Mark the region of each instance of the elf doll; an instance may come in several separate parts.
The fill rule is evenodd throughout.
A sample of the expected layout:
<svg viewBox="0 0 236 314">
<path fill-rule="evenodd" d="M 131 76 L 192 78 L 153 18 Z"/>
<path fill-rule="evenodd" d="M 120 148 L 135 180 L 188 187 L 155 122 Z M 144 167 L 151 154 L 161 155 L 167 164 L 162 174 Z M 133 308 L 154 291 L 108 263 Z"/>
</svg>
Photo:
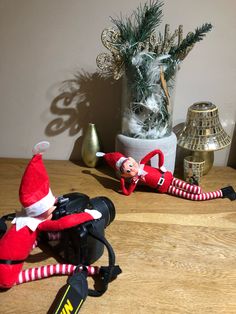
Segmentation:
<svg viewBox="0 0 236 314">
<path fill-rule="evenodd" d="M 166 170 L 164 166 L 164 154 L 159 150 L 154 150 L 147 154 L 139 163 L 131 157 L 126 157 L 122 154 L 118 152 L 108 153 L 105 154 L 100 152 L 96 153 L 98 157 L 103 157 L 109 166 L 110 166 L 116 171 L 120 178 L 121 188 L 124 195 L 130 195 L 135 189 L 138 184 L 144 184 L 156 190 L 161 193 L 166 193 L 184 198 L 186 199 L 202 201 L 217 198 L 223 198 L 227 197 L 231 200 L 236 200 L 236 194 L 234 190 L 231 186 L 220 189 L 213 192 L 207 192 L 203 193 L 201 187 L 187 183 L 174 177 L 172 173 Z M 158 168 L 155 168 L 149 165 L 151 158 L 156 155 L 158 155 Z"/>
<path fill-rule="evenodd" d="M 25 282 L 60 274 L 71 275 L 76 269 L 76 265 L 66 264 L 57 264 L 44 266 L 22 270 L 24 261 L 26 260 L 31 250 L 36 246 L 38 234 L 42 231 L 59 231 L 76 226 L 90 220 L 101 218 L 101 213 L 96 210 L 90 210 L 86 209 L 85 212 L 69 215 L 54 221 L 52 219 L 52 213 L 56 207 L 55 205 L 57 201 L 50 188 L 48 176 L 42 160 L 42 154 L 49 146 L 49 142 L 41 142 L 36 144 L 33 150 L 33 156 L 24 173 L 21 182 L 19 192 L 19 198 L 22 205 L 22 211 L 16 214 L 16 218 L 12 221 L 12 225 L 0 240 L 0 288 L 11 288 L 13 285 Z M 96 273 L 99 268 L 90 266 L 87 269 L 89 275 Z"/>
</svg>

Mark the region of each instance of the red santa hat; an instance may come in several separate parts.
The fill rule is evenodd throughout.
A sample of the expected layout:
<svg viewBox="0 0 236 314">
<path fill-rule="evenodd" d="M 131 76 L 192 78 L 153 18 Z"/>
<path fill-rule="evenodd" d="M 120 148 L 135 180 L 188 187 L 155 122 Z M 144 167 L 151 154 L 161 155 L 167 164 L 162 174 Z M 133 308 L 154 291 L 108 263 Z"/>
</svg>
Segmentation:
<svg viewBox="0 0 236 314">
<path fill-rule="evenodd" d="M 52 193 L 50 188 L 48 175 L 45 167 L 43 163 L 42 156 L 43 152 L 48 149 L 50 145 L 49 142 L 44 141 L 35 145 L 33 149 L 33 153 L 34 155 L 30 161 L 23 175 L 21 182 L 19 191 L 19 195 L 20 201 L 23 207 L 26 212 L 27 216 L 34 217 L 38 216 L 45 212 L 55 204 L 55 198 Z"/>
<path fill-rule="evenodd" d="M 128 159 L 127 157 L 126 157 L 122 154 L 118 152 L 107 153 L 97 152 L 96 155 L 98 157 L 103 157 L 109 166 L 110 166 L 117 171 L 117 170 L 120 171 L 120 169 L 124 161 Z"/>
</svg>

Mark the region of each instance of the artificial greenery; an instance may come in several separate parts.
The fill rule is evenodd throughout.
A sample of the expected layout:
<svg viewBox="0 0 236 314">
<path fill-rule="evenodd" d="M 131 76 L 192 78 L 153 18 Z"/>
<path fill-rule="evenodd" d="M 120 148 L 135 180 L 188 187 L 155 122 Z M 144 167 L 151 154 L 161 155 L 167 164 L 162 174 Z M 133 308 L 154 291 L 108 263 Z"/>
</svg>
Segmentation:
<svg viewBox="0 0 236 314">
<path fill-rule="evenodd" d="M 180 44 L 181 45 L 172 47 L 171 48 L 169 52 L 172 58 L 176 60 L 182 60 L 182 56 L 184 55 L 185 56 L 189 48 L 190 48 L 196 43 L 202 40 L 206 34 L 208 32 L 212 29 L 212 25 L 209 23 L 205 23 L 200 27 L 196 29 L 194 33 L 189 33 L 186 37 Z"/>
<path fill-rule="evenodd" d="M 162 12 L 161 8 L 163 4 L 157 1 L 152 3 L 151 2 L 149 6 L 146 2 L 142 8 L 141 4 L 133 13 L 130 17 L 124 18 L 120 17 L 120 19 L 111 18 L 111 20 L 117 28 L 119 32 L 116 42 L 112 43 L 119 52 L 124 61 L 125 62 L 129 63 L 131 58 L 135 53 L 139 48 L 140 50 L 139 44 L 147 41 L 156 29 L 161 23 Z"/>
<path fill-rule="evenodd" d="M 104 46 L 110 50 L 111 55 L 104 53 L 98 56 L 97 61 L 99 68 L 118 79 L 124 74 L 127 80 L 128 88 L 128 104 L 125 112 L 123 133 L 131 137 L 152 138 L 162 137 L 168 135 L 171 130 L 171 123 L 170 121 L 172 113 L 170 101 L 170 92 L 173 87 L 175 74 L 182 62 L 197 42 L 201 41 L 204 37 L 212 28 L 211 23 L 206 23 L 199 27 L 193 32 L 188 34 L 183 39 L 183 28 L 181 24 L 171 35 L 169 25 L 165 26 L 164 34 L 157 32 L 162 20 L 163 14 L 162 9 L 163 3 L 158 0 L 154 0 L 141 5 L 128 17 L 110 18 L 116 29 L 109 29 L 104 31 L 102 35 L 102 39 Z"/>
</svg>

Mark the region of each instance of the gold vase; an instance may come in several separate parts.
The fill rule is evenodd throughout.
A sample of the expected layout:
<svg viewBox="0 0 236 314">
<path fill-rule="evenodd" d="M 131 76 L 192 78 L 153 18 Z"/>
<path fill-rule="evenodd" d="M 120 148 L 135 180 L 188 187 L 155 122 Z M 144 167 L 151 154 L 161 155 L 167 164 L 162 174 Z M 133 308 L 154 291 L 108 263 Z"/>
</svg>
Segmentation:
<svg viewBox="0 0 236 314">
<path fill-rule="evenodd" d="M 95 124 L 91 123 L 90 122 L 86 131 L 82 145 L 82 159 L 86 166 L 90 167 L 94 167 L 96 166 L 98 161 L 98 157 L 96 155 L 97 152 L 100 151 L 100 145 L 99 140 L 96 129 Z"/>
</svg>

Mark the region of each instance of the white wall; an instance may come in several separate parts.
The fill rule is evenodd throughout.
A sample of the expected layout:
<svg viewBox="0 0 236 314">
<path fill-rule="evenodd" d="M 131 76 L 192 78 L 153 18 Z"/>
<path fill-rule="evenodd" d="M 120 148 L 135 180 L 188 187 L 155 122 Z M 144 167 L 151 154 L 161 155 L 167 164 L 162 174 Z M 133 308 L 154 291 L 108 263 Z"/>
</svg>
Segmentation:
<svg viewBox="0 0 236 314">
<path fill-rule="evenodd" d="M 0 0 L 0 93 L 1 97 L 0 106 L 1 110 L 0 121 L 0 157 L 30 157 L 33 144 L 39 140 L 46 139 L 51 142 L 52 148 L 45 157 L 49 159 L 78 158 L 82 132 L 89 122 L 95 122 L 106 151 L 114 149 L 114 138 L 119 126 L 118 122 L 120 97 L 120 84 L 100 80 L 96 74 L 96 56 L 101 52 L 107 50 L 101 45 L 100 37 L 102 30 L 110 25 L 109 16 L 116 16 L 121 12 L 128 14 L 139 5 L 140 0 L 98 0 Z M 168 22 L 173 30 L 180 24 L 184 25 L 185 34 L 205 22 L 212 22 L 214 29 L 202 42 L 197 44 L 182 65 L 178 78 L 174 111 L 174 125 L 185 121 L 187 109 L 193 102 L 204 100 L 213 102 L 218 106 L 222 123 L 226 131 L 232 136 L 236 118 L 236 59 L 235 55 L 236 47 L 235 37 L 236 33 L 236 0 L 165 0 L 163 25 Z M 78 71 L 84 73 L 80 81 L 79 97 L 67 107 L 62 103 L 71 93 L 63 94 L 61 87 L 63 81 L 71 80 Z M 215 153 L 215 164 L 226 165 L 229 149 Z"/>
</svg>

